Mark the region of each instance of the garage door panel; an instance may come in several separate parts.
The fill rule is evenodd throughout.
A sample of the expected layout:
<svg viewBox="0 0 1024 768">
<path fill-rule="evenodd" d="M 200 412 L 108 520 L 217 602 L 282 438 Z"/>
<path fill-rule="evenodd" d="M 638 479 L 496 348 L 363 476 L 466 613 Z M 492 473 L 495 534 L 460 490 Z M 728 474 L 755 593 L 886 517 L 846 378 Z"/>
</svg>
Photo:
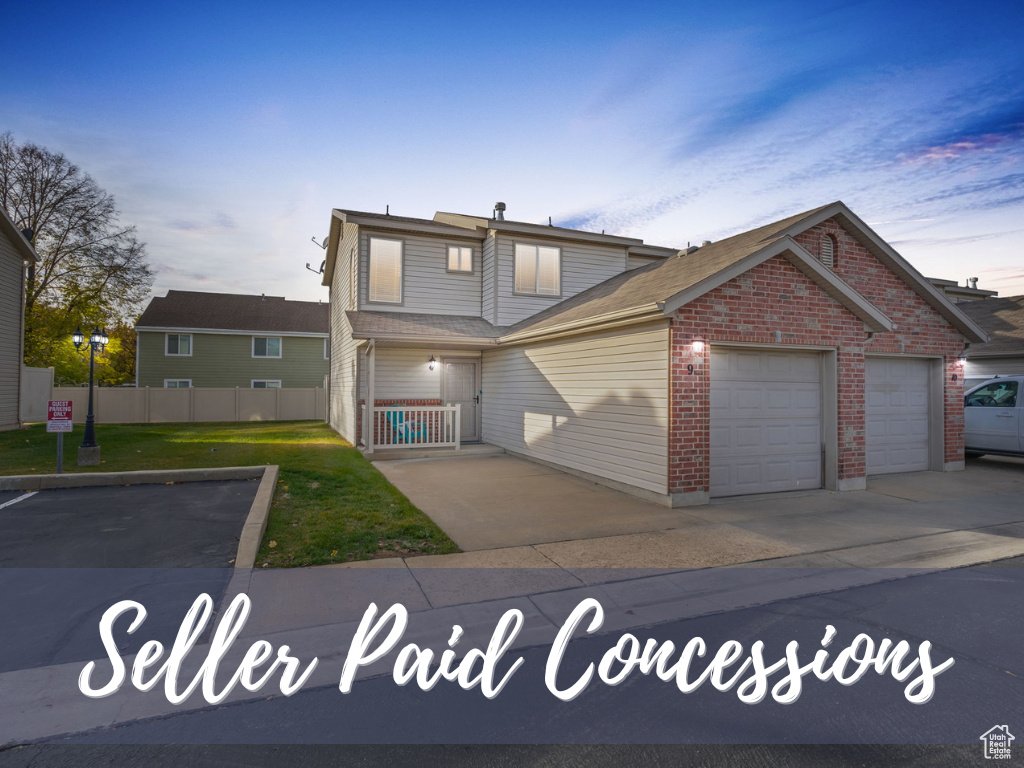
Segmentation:
<svg viewBox="0 0 1024 768">
<path fill-rule="evenodd" d="M 798 353 L 755 350 L 722 350 L 713 347 L 711 361 L 711 463 L 710 480 L 712 497 L 821 487 L 821 405 L 820 356 L 815 353 Z"/>
<path fill-rule="evenodd" d="M 869 475 L 925 470 L 930 468 L 930 364 L 928 360 L 905 358 L 870 358 L 866 359 L 866 449 L 867 471 Z"/>
</svg>

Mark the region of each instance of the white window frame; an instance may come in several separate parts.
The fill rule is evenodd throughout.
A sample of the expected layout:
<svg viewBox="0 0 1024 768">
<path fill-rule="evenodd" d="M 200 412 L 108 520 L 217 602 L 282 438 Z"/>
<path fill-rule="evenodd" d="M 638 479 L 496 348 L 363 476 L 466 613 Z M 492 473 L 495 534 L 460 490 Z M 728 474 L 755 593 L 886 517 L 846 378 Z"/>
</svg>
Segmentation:
<svg viewBox="0 0 1024 768">
<path fill-rule="evenodd" d="M 446 271 L 450 273 L 465 274 L 473 274 L 474 250 L 472 246 L 462 245 L 447 245 L 447 256 Z M 452 259 L 453 251 L 457 252 L 457 259 L 456 263 L 460 266 L 452 268 Z M 462 268 L 464 254 L 468 252 L 468 268 Z"/>
<path fill-rule="evenodd" d="M 258 380 L 251 380 L 250 385 L 251 389 L 281 389 L 281 380 L 272 380 L 260 379 Z M 256 383 L 263 383 L 264 387 L 257 387 Z M 269 386 L 274 385 L 276 386 Z"/>
<path fill-rule="evenodd" d="M 404 240 L 371 236 L 368 238 L 367 253 L 367 302 L 377 304 L 400 305 L 404 303 L 405 245 Z M 375 241 L 398 243 L 400 252 L 399 265 L 398 300 L 373 299 L 373 245 Z"/>
<path fill-rule="evenodd" d="M 555 298 L 562 298 L 562 247 L 540 244 L 515 242 L 513 250 L 513 295 Z M 541 248 L 557 251 L 557 291 L 552 293 L 539 291 L 540 268 L 539 259 Z M 527 249 L 533 249 L 534 263 L 534 290 L 525 290 L 518 287 L 519 279 L 519 254 L 520 248 Z"/>
<path fill-rule="evenodd" d="M 191 357 L 194 349 L 194 341 L 193 334 L 187 333 L 165 333 L 165 356 L 174 356 Z M 174 336 L 179 338 L 179 350 L 180 348 L 180 337 L 189 337 L 189 353 L 182 353 L 178 352 L 174 353 L 169 352 L 169 337 Z"/>
<path fill-rule="evenodd" d="M 192 388 L 192 379 L 164 379 L 163 387 L 169 389 Z M 180 384 L 182 382 L 187 382 L 188 386 L 186 387 L 170 387 L 169 384 L 171 382 L 176 382 Z"/>
<path fill-rule="evenodd" d="M 255 335 L 251 337 L 251 357 L 257 359 L 280 359 L 283 355 L 283 338 L 279 336 L 259 336 Z M 279 353 L 276 355 L 257 355 L 255 351 L 255 341 L 258 339 L 278 339 Z"/>
</svg>

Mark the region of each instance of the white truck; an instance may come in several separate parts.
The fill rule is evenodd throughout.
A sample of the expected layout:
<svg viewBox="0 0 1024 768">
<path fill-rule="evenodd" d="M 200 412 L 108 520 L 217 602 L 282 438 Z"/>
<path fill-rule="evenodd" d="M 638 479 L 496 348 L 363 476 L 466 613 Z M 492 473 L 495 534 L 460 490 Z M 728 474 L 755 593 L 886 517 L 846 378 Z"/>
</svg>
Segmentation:
<svg viewBox="0 0 1024 768">
<path fill-rule="evenodd" d="M 964 402 L 965 414 L 965 455 L 978 456 L 985 454 L 1024 455 L 1024 382 L 1024 376 L 1019 375 L 994 378 L 977 385 L 967 391 Z"/>
</svg>

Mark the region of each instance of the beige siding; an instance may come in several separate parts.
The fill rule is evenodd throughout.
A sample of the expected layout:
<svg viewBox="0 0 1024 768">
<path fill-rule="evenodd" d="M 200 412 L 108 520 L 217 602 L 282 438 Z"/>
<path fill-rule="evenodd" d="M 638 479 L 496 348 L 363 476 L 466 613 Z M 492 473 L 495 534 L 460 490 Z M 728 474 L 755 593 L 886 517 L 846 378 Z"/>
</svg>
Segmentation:
<svg viewBox="0 0 1024 768">
<path fill-rule="evenodd" d="M 626 264 L 626 253 L 624 247 L 568 242 L 500 233 L 497 240 L 497 325 L 511 325 L 624 271 Z M 515 295 L 514 290 L 514 249 L 517 242 L 561 247 L 561 297 Z"/>
<path fill-rule="evenodd" d="M 634 256 L 629 256 L 627 269 L 631 270 L 664 260 L 664 259 L 656 257 Z"/>
<path fill-rule="evenodd" d="M 24 263 L 20 254 L 4 234 L 0 234 L 0 429 L 19 426 L 19 390 L 20 386 L 22 326 Z"/>
<path fill-rule="evenodd" d="M 346 223 L 343 227 L 342 237 L 339 244 L 330 292 L 330 349 L 329 422 L 340 435 L 353 444 L 357 442 L 357 386 L 359 361 L 356 343 L 351 336 L 351 328 L 345 311 L 354 308 L 357 302 L 359 230 L 357 225 Z"/>
<path fill-rule="evenodd" d="M 668 329 L 662 326 L 612 331 L 539 344 L 486 351 L 483 358 L 483 440 L 519 453 L 661 494 L 667 494 L 668 396 Z"/>
<path fill-rule="evenodd" d="M 476 316 L 481 316 L 481 275 L 482 247 L 479 240 L 422 236 L 404 233 L 372 232 L 363 228 L 360 233 L 360 308 L 366 310 Z M 369 237 L 378 237 L 403 241 L 403 287 L 401 304 L 368 302 Z M 473 273 L 447 272 L 447 247 L 449 245 L 470 245 L 473 249 Z"/>
<path fill-rule="evenodd" d="M 375 400 L 416 400 L 441 398 L 442 357 L 476 357 L 478 352 L 463 350 L 450 350 L 439 348 L 398 348 L 378 347 L 376 351 L 375 370 Z M 361 372 L 361 393 L 365 395 L 367 384 L 367 373 L 365 364 Z M 428 362 L 432 355 L 437 362 L 434 370 L 430 372 Z"/>
</svg>

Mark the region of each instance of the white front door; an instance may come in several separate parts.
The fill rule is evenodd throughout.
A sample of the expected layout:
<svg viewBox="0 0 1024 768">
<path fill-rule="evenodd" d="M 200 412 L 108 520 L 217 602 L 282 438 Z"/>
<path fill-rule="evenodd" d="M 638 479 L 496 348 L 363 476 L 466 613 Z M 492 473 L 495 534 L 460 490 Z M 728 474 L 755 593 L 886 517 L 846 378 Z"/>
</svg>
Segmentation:
<svg viewBox="0 0 1024 768">
<path fill-rule="evenodd" d="M 712 347 L 710 375 L 710 493 L 713 497 L 804 489 L 822 488 L 822 466 L 823 462 L 821 356 L 817 353 Z"/>
<path fill-rule="evenodd" d="M 866 467 L 868 475 L 927 470 L 931 468 L 930 455 L 930 391 L 929 361 L 922 359 L 867 357 L 866 362 Z"/>
<path fill-rule="evenodd" d="M 478 361 L 462 359 L 444 359 L 443 364 L 443 400 L 446 405 L 461 405 L 461 442 L 473 442 L 479 440 L 479 408 Z"/>
</svg>

